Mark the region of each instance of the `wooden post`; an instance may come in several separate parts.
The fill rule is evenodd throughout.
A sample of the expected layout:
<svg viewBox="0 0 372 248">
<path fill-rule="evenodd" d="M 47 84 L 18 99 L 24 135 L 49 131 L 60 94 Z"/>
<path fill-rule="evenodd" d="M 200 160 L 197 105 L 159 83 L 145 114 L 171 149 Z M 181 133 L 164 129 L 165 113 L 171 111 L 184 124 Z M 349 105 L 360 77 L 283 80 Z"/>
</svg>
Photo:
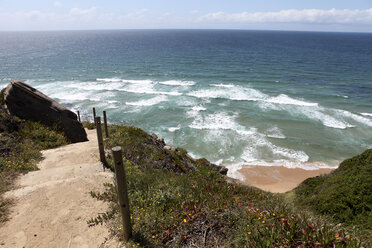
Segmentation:
<svg viewBox="0 0 372 248">
<path fill-rule="evenodd" d="M 96 110 L 94 106 L 93 108 L 93 119 L 94 123 L 96 119 Z"/>
<path fill-rule="evenodd" d="M 104 120 L 104 124 L 106 137 L 107 139 L 109 136 L 107 122 L 106 111 L 103 111 Z"/>
<path fill-rule="evenodd" d="M 105 158 L 104 147 L 102 133 L 101 123 L 101 119 L 100 116 L 96 116 L 95 119 L 96 128 L 97 134 L 98 146 L 99 148 L 100 160 L 103 164 L 105 162 Z"/>
<path fill-rule="evenodd" d="M 80 113 L 80 111 L 76 111 L 78 112 L 78 121 L 81 122 Z"/>
<path fill-rule="evenodd" d="M 127 186 L 125 171 L 123 164 L 122 153 L 121 147 L 117 146 L 117 147 L 112 148 L 112 152 L 114 161 L 117 188 L 119 204 L 122 217 L 123 231 L 124 241 L 127 242 L 131 238 L 132 234 L 132 229 L 130 215 L 129 201 L 128 197 Z"/>
</svg>

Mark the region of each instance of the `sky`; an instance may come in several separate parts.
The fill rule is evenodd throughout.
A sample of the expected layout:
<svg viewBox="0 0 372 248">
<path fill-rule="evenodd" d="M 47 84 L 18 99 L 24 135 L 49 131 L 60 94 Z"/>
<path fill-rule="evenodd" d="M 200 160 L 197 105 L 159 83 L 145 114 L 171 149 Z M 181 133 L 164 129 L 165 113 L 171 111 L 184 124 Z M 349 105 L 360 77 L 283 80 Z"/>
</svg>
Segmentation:
<svg viewBox="0 0 372 248">
<path fill-rule="evenodd" d="M 0 0 L 0 31 L 63 30 L 127 29 L 236 29 L 259 30 L 288 30 L 311 31 L 354 32 L 372 32 L 372 0 L 183 0 L 86 0 Z"/>
</svg>

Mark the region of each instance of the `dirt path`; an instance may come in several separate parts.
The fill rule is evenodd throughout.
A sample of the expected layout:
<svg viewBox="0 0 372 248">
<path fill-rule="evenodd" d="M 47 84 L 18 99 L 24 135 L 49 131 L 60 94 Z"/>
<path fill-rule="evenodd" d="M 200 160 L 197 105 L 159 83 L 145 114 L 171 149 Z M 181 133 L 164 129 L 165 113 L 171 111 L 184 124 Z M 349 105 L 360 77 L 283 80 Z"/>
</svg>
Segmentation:
<svg viewBox="0 0 372 248">
<path fill-rule="evenodd" d="M 15 198 L 16 203 L 12 208 L 10 220 L 0 227 L 0 247 L 15 247 L 19 248 L 40 247 L 68 247 L 69 243 L 71 248 L 100 247 L 108 235 L 108 231 L 104 226 L 88 227 L 86 221 L 107 209 L 107 205 L 92 198 L 89 192 L 93 190 L 102 190 L 104 182 L 112 182 L 112 173 L 103 171 L 102 165 L 99 161 L 96 135 L 94 130 L 87 131 L 89 141 L 65 146 L 56 149 L 46 150 L 42 152 L 44 160 L 39 163 L 39 171 L 31 172 L 19 178 L 16 189 L 6 193 L 6 197 Z M 110 247 L 115 246 L 112 241 Z"/>
</svg>

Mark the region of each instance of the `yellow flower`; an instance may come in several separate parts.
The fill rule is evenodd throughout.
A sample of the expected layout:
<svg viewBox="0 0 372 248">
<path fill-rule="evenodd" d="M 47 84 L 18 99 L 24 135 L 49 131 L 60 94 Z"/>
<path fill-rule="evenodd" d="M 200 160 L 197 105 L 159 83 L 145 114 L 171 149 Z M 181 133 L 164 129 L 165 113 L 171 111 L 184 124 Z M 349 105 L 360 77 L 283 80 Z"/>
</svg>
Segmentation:
<svg viewBox="0 0 372 248">
<path fill-rule="evenodd" d="M 262 223 L 265 223 L 265 221 L 262 221 Z"/>
<path fill-rule="evenodd" d="M 248 235 L 251 235 L 251 232 L 248 232 Z"/>
<path fill-rule="evenodd" d="M 184 223 L 186 223 L 188 221 L 185 219 L 183 219 Z"/>
<path fill-rule="evenodd" d="M 155 236 L 152 236 L 153 239 L 155 239 Z"/>
</svg>

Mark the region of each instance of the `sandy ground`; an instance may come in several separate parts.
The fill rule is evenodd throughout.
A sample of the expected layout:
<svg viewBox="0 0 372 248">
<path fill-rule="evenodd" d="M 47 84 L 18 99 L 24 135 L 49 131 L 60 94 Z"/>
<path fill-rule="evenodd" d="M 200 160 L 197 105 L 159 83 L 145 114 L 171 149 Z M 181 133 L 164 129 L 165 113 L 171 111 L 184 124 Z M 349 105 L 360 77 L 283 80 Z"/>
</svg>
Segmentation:
<svg viewBox="0 0 372 248">
<path fill-rule="evenodd" d="M 269 191 L 275 193 L 283 193 L 293 189 L 297 186 L 303 181 L 308 178 L 318 176 L 322 174 L 326 174 L 331 172 L 331 169 L 307 170 L 302 169 L 298 168 L 290 169 L 285 167 L 279 166 L 255 166 L 248 168 L 243 168 L 238 171 L 240 173 L 245 177 L 244 182 L 248 184 L 264 190 Z"/>
<path fill-rule="evenodd" d="M 103 245 L 105 238 L 109 237 L 108 229 L 104 226 L 88 227 L 87 222 L 91 217 L 96 217 L 98 213 L 105 212 L 107 208 L 106 204 L 91 197 L 88 192 L 103 189 L 103 182 L 112 182 L 113 175 L 108 170 L 104 171 L 101 163 L 99 163 L 97 140 L 95 130 L 87 130 L 89 141 L 69 145 L 55 149 L 42 151 L 44 159 L 38 165 L 40 169 L 22 176 L 18 179 L 16 189 L 6 193 L 6 197 L 14 198 L 16 203 L 11 210 L 10 220 L 0 227 L 0 247 L 8 247 L 26 248 L 33 247 L 69 247 L 73 248 L 108 247 L 118 247 L 118 243 L 111 241 Z"/>
</svg>

